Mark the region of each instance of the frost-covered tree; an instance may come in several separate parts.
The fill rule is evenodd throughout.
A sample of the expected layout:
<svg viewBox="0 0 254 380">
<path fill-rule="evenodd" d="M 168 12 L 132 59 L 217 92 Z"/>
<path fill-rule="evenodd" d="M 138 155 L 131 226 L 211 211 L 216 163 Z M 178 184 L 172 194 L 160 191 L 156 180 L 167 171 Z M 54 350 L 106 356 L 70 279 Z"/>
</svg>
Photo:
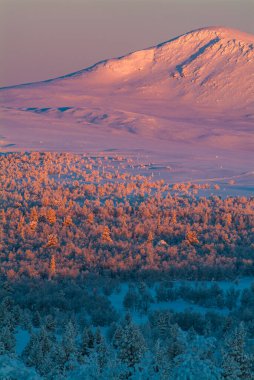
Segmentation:
<svg viewBox="0 0 254 380">
<path fill-rule="evenodd" d="M 51 357 L 54 345 L 54 341 L 48 333 L 44 327 L 37 333 L 33 333 L 29 341 L 22 354 L 22 357 L 25 363 L 30 367 L 35 367 L 41 375 L 47 374 L 50 368 Z"/>
<path fill-rule="evenodd" d="M 56 327 L 55 321 L 53 317 L 51 316 L 53 315 L 47 315 L 46 319 L 45 320 L 45 327 L 48 332 L 54 332 Z"/>
<path fill-rule="evenodd" d="M 16 343 L 14 333 L 12 329 L 7 325 L 2 327 L 0 331 L 0 355 L 13 353 L 15 350 L 15 345 Z"/>
<path fill-rule="evenodd" d="M 130 369 L 127 365 L 121 362 L 117 356 L 115 351 L 108 351 L 107 364 L 101 369 L 100 363 L 99 356 L 97 352 L 93 351 L 90 355 L 85 358 L 85 363 L 79 366 L 72 371 L 68 372 L 67 380 L 104 380 L 108 379 L 113 380 L 123 380 L 127 379 L 127 376 L 131 374 Z"/>
<path fill-rule="evenodd" d="M 221 380 L 220 368 L 216 367 L 210 360 L 203 359 L 205 360 L 200 359 L 197 355 L 189 353 L 181 355 L 176 358 L 176 365 L 172 373 L 172 379 L 177 380 L 195 380 L 199 379 L 206 380 Z"/>
<path fill-rule="evenodd" d="M 150 322 L 153 332 L 154 338 L 156 339 L 160 339 L 164 340 L 168 338 L 170 334 L 171 324 L 171 320 L 172 316 L 170 312 L 168 311 L 156 311 L 150 315 Z"/>
<path fill-rule="evenodd" d="M 54 346 L 52 350 L 52 356 L 51 354 L 52 360 L 52 361 L 54 364 L 54 368 L 51 369 L 51 373 L 55 375 L 55 378 L 59 377 L 61 373 L 61 375 L 65 373 L 65 369 L 66 359 L 65 351 L 61 343 L 62 342 L 57 342 Z"/>
<path fill-rule="evenodd" d="M 19 317 L 17 314 L 19 310 L 19 308 L 15 308 L 14 303 L 14 301 L 9 297 L 5 297 L 1 303 L 0 306 L 0 328 L 5 328 L 8 324 L 8 327 L 10 331 L 14 331 L 16 325 L 18 321 Z"/>
<path fill-rule="evenodd" d="M 125 309 L 133 310 L 137 309 L 138 305 L 140 301 L 140 297 L 137 291 L 137 290 L 133 284 L 130 284 L 127 292 L 124 297 L 123 302 Z"/>
<path fill-rule="evenodd" d="M 172 370 L 172 363 L 169 359 L 168 355 L 167 348 L 164 344 L 160 339 L 158 339 L 155 344 L 154 350 L 150 353 L 150 358 L 149 365 L 145 367 L 144 373 L 145 373 L 149 374 L 152 379 L 168 380 L 171 372 Z"/>
<path fill-rule="evenodd" d="M 18 315 L 17 315 L 20 311 L 19 307 L 14 307 L 14 302 L 12 298 L 8 296 L 4 298 L 2 299 L 2 298 L 0 293 L 0 301 L 1 299 L 3 300 L 0 304 L 0 330 L 8 325 L 8 328 L 12 331 L 14 330 L 19 318 L 18 319 Z M 1 286 L 0 289 L 1 291 Z"/>
<path fill-rule="evenodd" d="M 94 335 L 92 331 L 89 327 L 85 327 L 83 333 L 82 332 L 81 342 L 79 348 L 79 354 L 80 358 L 87 356 L 91 353 L 91 351 L 94 347 L 94 339 L 95 341 Z"/>
<path fill-rule="evenodd" d="M 170 328 L 170 333 L 167 344 L 167 353 L 170 360 L 173 360 L 175 357 L 184 353 L 186 347 L 186 343 L 184 335 L 176 323 Z"/>
<path fill-rule="evenodd" d="M 222 373 L 222 378 L 226 380 L 240 380 L 241 370 L 240 372 L 239 366 L 232 357 L 231 357 L 225 353 L 223 354 Z"/>
<path fill-rule="evenodd" d="M 106 342 L 104 338 L 101 334 L 98 328 L 95 333 L 94 340 L 94 350 L 96 354 L 96 358 L 100 372 L 103 372 L 103 369 L 106 367 L 107 361 L 108 350 Z"/>
<path fill-rule="evenodd" d="M 20 360 L 14 357 L 11 357 L 7 355 L 0 355 L 0 379 L 4 379 L 31 380 L 42 380 L 42 379 L 39 375 L 34 369 L 26 367 L 24 363 Z"/>
<path fill-rule="evenodd" d="M 246 330 L 242 322 L 227 339 L 225 343 L 222 366 L 223 370 L 223 378 L 229 380 L 232 372 L 236 378 L 243 380 L 249 380 L 253 378 L 253 374 L 251 372 L 252 363 L 250 355 L 246 351 Z"/>
<path fill-rule="evenodd" d="M 225 298 L 225 305 L 231 310 L 235 307 L 239 296 L 240 292 L 233 287 L 232 287 L 226 291 Z"/>
<path fill-rule="evenodd" d="M 153 300 L 148 288 L 144 282 L 142 282 L 138 284 L 138 288 L 140 296 L 140 301 L 139 299 L 138 307 L 140 311 L 145 313 L 148 311 L 150 304 Z"/>
<path fill-rule="evenodd" d="M 78 350 L 76 342 L 76 330 L 74 325 L 72 321 L 69 321 L 69 322 L 66 326 L 62 339 L 61 345 L 62 353 L 61 352 L 60 357 L 62 354 L 62 358 L 64 362 L 64 368 L 67 369 L 72 369 L 76 367 L 77 365 Z"/>
<path fill-rule="evenodd" d="M 32 319 L 32 323 L 34 327 L 39 328 L 41 325 L 41 317 L 39 312 L 38 311 L 37 309 L 33 314 Z"/>
<path fill-rule="evenodd" d="M 124 324 L 117 329 L 113 338 L 113 344 L 117 349 L 119 358 L 122 362 L 126 364 L 130 367 L 134 367 L 138 363 L 139 363 L 144 354 L 146 350 L 146 344 L 143 336 L 138 326 L 134 325 L 129 317 L 127 317 L 127 320 L 125 320 Z"/>
</svg>

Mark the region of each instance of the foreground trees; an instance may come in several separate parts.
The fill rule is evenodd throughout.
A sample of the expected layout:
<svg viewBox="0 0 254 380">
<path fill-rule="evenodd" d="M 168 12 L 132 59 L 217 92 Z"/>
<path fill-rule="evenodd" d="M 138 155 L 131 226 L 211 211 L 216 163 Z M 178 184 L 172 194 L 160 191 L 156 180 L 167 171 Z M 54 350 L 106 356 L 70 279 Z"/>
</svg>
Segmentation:
<svg viewBox="0 0 254 380">
<path fill-rule="evenodd" d="M 145 341 L 138 327 L 133 324 L 130 315 L 127 315 L 125 320 L 123 324 L 117 328 L 113 338 L 113 346 L 117 349 L 118 355 L 121 361 L 131 368 L 134 368 L 137 364 L 141 362 L 143 356 L 146 350 L 146 346 Z"/>
<path fill-rule="evenodd" d="M 144 281 L 132 282 L 129 287 L 116 279 L 88 275 L 85 280 L 61 279 L 42 280 L 26 279 L 22 282 L 0 282 L 0 363 L 10 376 L 17 377 L 19 365 L 21 375 L 33 379 L 74 379 L 102 380 L 106 378 L 118 380 L 126 379 L 185 380 L 193 379 L 234 380 L 252 380 L 254 372 L 253 363 L 254 314 L 250 312 L 253 299 L 254 286 L 241 290 L 236 305 L 231 309 L 206 306 L 205 299 L 193 296 L 222 291 L 222 298 L 226 297 L 227 290 L 213 284 L 209 286 L 202 282 L 198 286 L 188 281 L 188 288 L 179 282 L 155 284 L 150 280 L 146 285 Z M 125 296 L 130 291 L 138 296 L 138 305 L 147 294 L 151 296 L 150 309 L 129 308 L 128 314 L 116 313 L 112 304 L 124 310 Z M 174 294 L 174 301 L 160 301 L 156 304 L 155 286 L 168 289 Z M 93 318 L 103 301 L 108 318 L 101 328 L 94 324 Z M 200 313 L 195 308 L 195 303 L 191 303 L 183 310 L 174 310 L 172 306 L 174 302 L 187 302 L 189 296 L 203 309 Z M 0 378 L 5 375 L 0 366 Z M 109 318 L 111 312 L 115 318 Z"/>
<path fill-rule="evenodd" d="M 222 375 L 225 380 L 233 379 L 240 379 L 247 380 L 252 379 L 252 370 L 254 355 L 247 354 L 245 350 L 246 342 L 246 331 L 242 322 L 239 327 L 235 329 L 233 333 L 227 338 L 223 357 L 223 371 Z"/>
</svg>

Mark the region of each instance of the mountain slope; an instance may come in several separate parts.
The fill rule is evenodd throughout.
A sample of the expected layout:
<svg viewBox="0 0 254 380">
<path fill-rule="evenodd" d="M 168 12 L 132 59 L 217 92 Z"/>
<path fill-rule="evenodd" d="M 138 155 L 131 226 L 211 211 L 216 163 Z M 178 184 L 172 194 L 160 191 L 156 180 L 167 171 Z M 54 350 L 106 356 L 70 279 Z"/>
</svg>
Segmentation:
<svg viewBox="0 0 254 380">
<path fill-rule="evenodd" d="M 135 94 L 143 98 L 157 98 L 163 101 L 174 101 L 186 103 L 196 108 L 205 107 L 215 107 L 222 110 L 234 107 L 238 109 L 254 108 L 254 36 L 230 29 L 216 27 L 214 28 L 205 28 L 190 32 L 179 37 L 152 48 L 135 52 L 123 57 L 104 61 L 84 70 L 53 80 L 33 84 L 29 86 L 18 86 L 6 91 L 3 95 L 5 100 L 17 103 L 23 99 L 29 99 L 31 93 L 46 103 L 46 97 L 52 98 L 59 101 L 67 94 L 80 105 L 79 100 L 81 95 L 90 95 L 103 96 L 105 93 L 110 96 L 123 96 Z"/>
<path fill-rule="evenodd" d="M 219 27 L 211 27 L 195 30 L 154 47 L 132 53 L 119 58 L 106 60 L 86 69 L 51 80 L 1 89 L 2 117 L 0 136 L 2 150 L 70 150 L 74 151 L 116 149 L 124 151 L 137 149 L 167 160 L 178 160 L 182 163 L 196 162 L 197 176 L 203 165 L 203 173 L 211 168 L 224 167 L 226 161 L 230 171 L 251 170 L 254 159 L 254 36 L 230 29 Z M 220 154 L 223 159 L 223 165 L 213 161 Z"/>
<path fill-rule="evenodd" d="M 97 65 L 88 71 L 82 71 L 72 76 L 79 83 L 92 82 L 94 86 L 112 86 L 117 93 L 122 94 L 135 92 L 142 96 L 151 96 L 171 100 L 177 96 L 177 101 L 187 101 L 194 104 L 198 101 L 205 105 L 214 107 L 218 103 L 221 108 L 236 106 L 239 108 L 253 105 L 254 75 L 254 52 L 253 48 L 254 37 L 222 28 L 207 28 L 188 33 L 180 37 L 150 49 L 136 52 L 120 59 L 110 60 Z"/>
</svg>

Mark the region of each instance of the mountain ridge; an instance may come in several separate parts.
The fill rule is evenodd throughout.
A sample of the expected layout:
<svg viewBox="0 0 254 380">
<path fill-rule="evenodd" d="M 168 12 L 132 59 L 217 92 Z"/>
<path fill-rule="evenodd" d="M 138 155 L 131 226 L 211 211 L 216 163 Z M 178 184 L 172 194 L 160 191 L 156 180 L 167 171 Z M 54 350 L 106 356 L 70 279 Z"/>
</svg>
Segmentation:
<svg viewBox="0 0 254 380">
<path fill-rule="evenodd" d="M 154 151 L 156 156 L 171 157 L 173 161 L 177 155 L 180 161 L 187 157 L 195 161 L 194 157 L 202 157 L 205 162 L 209 151 L 209 165 L 219 165 L 212 159 L 220 153 L 228 158 L 229 165 L 241 166 L 242 171 L 252 171 L 254 145 L 253 133 L 254 127 L 254 63 L 253 36 L 235 30 L 219 27 L 208 27 L 189 32 L 154 47 L 141 50 L 116 58 L 103 61 L 80 71 L 50 80 L 3 89 L 0 92 L 1 100 L 2 122 L 0 126 L 1 149 L 66 150 L 76 151 L 106 149 L 118 149 L 122 150 L 139 149 L 146 151 Z M 197 161 L 199 168 L 201 163 Z"/>
<path fill-rule="evenodd" d="M 114 58 L 105 59 L 98 62 L 90 66 L 83 69 L 59 76 L 55 78 L 32 82 L 15 85 L 0 87 L 0 90 L 3 90 L 25 86 L 40 84 L 45 84 L 53 82 L 59 80 L 73 77 L 81 75 L 92 71 L 96 69 L 102 65 L 107 65 L 108 63 L 121 61 L 127 59 L 136 55 L 143 54 L 147 55 L 147 52 L 152 51 L 165 47 L 171 43 L 181 39 L 186 41 L 183 42 L 186 42 L 192 38 L 196 39 L 197 38 L 201 41 L 206 38 L 208 38 L 212 35 L 217 36 L 211 41 L 218 42 L 223 39 L 228 41 L 236 39 L 245 43 L 249 43 L 250 50 L 253 50 L 254 39 L 254 35 L 231 28 L 227 28 L 222 26 L 210 26 L 196 29 L 189 31 L 171 39 L 150 47 L 143 49 L 134 51 L 118 57 Z"/>
</svg>

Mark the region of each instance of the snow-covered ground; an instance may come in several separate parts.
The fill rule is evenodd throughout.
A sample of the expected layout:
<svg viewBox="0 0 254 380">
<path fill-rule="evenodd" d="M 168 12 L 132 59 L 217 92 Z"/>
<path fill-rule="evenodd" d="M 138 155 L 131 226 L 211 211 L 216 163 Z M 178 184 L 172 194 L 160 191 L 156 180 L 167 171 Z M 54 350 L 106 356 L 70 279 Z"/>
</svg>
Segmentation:
<svg viewBox="0 0 254 380">
<path fill-rule="evenodd" d="M 185 310 L 189 310 L 201 313 L 203 314 L 209 311 L 213 311 L 217 313 L 226 315 L 230 311 L 225 307 L 221 308 L 215 307 L 206 307 L 195 304 L 179 298 L 175 300 L 166 302 L 158 302 L 156 299 L 156 293 L 155 288 L 160 284 L 156 283 L 150 288 L 148 288 L 154 302 L 150 304 L 149 311 L 162 310 L 172 310 L 175 312 L 182 312 Z M 244 277 L 239 279 L 236 281 L 231 281 L 227 280 L 219 281 L 204 281 L 200 282 L 194 281 L 174 281 L 174 287 L 178 287 L 181 285 L 187 285 L 194 288 L 199 285 L 203 285 L 208 288 L 216 283 L 224 293 L 231 288 L 241 291 L 248 288 L 254 283 L 254 277 Z M 124 309 L 123 301 L 129 287 L 129 283 L 123 282 L 120 286 L 113 294 L 109 296 L 110 301 L 116 310 L 123 316 L 126 311 L 125 307 Z M 135 310 L 131 312 L 133 319 L 137 324 L 144 323 L 147 319 L 147 314 L 145 315 Z"/>
<path fill-rule="evenodd" d="M 254 36 L 223 28 L 204 28 L 184 35 L 154 47 L 136 52 L 120 58 L 107 60 L 91 67 L 58 79 L 0 90 L 2 117 L 0 128 L 0 151 L 65 151 L 84 152 L 114 150 L 127 154 L 140 154 L 150 160 L 162 164 L 168 168 L 158 175 L 169 176 L 172 181 L 226 180 L 235 179 L 240 195 L 247 189 L 249 193 L 253 192 L 254 136 L 253 132 L 254 114 L 254 55 L 253 46 Z"/>
</svg>

